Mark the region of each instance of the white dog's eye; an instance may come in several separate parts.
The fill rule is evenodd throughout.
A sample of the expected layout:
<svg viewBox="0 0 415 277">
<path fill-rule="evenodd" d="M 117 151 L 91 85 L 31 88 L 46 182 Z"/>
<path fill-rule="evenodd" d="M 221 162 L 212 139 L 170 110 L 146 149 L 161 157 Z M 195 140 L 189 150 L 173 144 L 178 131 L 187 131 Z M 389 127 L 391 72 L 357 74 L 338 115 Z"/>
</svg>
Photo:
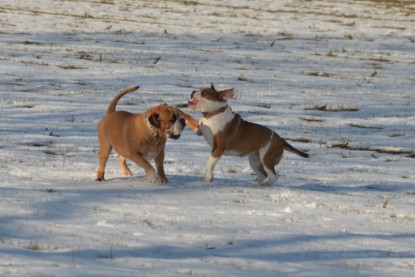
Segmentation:
<svg viewBox="0 0 415 277">
<path fill-rule="evenodd" d="M 177 116 L 175 115 L 173 115 L 170 121 L 173 122 L 175 122 L 177 120 Z"/>
</svg>

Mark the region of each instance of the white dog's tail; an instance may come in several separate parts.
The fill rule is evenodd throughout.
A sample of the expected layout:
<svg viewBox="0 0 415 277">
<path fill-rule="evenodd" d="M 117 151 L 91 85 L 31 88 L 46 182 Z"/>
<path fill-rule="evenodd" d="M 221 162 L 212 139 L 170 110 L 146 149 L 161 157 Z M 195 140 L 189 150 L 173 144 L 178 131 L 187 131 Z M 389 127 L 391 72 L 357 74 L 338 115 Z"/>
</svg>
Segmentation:
<svg viewBox="0 0 415 277">
<path fill-rule="evenodd" d="M 282 138 L 283 142 L 283 145 L 284 149 L 290 152 L 298 155 L 305 158 L 309 158 L 309 154 L 306 153 L 299 150 L 295 148 L 283 139 Z"/>
<path fill-rule="evenodd" d="M 107 114 L 109 114 L 113 112 L 115 112 L 116 106 L 119 100 L 125 95 L 129 93 L 138 89 L 139 89 L 139 86 L 131 86 L 129 87 L 128 87 L 119 92 L 114 98 L 109 105 L 107 110 Z"/>
</svg>

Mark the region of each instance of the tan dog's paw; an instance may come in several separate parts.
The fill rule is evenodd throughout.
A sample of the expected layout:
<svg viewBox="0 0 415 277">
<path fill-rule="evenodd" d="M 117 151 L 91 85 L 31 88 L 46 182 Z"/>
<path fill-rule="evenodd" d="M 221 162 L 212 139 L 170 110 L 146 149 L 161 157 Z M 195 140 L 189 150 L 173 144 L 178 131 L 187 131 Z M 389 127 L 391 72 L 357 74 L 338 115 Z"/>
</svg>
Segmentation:
<svg viewBox="0 0 415 277">
<path fill-rule="evenodd" d="M 168 179 L 164 176 L 158 176 L 158 183 L 168 183 Z"/>
<path fill-rule="evenodd" d="M 157 183 L 158 177 L 154 169 L 148 173 L 147 174 L 147 181 L 151 183 Z"/>
<path fill-rule="evenodd" d="M 96 181 L 105 181 L 104 175 L 104 171 L 100 170 L 97 171 L 97 176 Z"/>
</svg>

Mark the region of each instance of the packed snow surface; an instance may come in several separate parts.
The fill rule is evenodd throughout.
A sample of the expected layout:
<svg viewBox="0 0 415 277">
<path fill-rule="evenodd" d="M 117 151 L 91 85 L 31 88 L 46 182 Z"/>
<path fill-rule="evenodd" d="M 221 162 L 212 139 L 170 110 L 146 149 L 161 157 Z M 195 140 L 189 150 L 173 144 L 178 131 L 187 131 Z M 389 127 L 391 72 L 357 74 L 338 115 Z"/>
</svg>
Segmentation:
<svg viewBox="0 0 415 277">
<path fill-rule="evenodd" d="M 1 0 L 0 8 L 0 276 L 415 276 L 415 1 L 330 1 L 248 0 L 228 1 L 38 0 L 27 1 Z M 308 160 L 287 152 L 277 168 L 279 179 L 273 186 L 253 186 L 250 181 L 255 178 L 246 158 L 224 157 L 217 164 L 212 185 L 204 183 L 204 172 L 210 149 L 205 141 L 186 128 L 179 140 L 167 142 L 165 168 L 170 183 L 161 185 L 147 183 L 143 169 L 129 163 L 135 176 L 123 178 L 114 152 L 109 159 L 105 182 L 94 182 L 98 161 L 96 127 L 113 96 L 125 86 L 140 85 L 141 89 L 121 99 L 117 109 L 138 113 L 164 102 L 178 105 L 197 119 L 202 115 L 185 108 L 192 91 L 212 83 L 219 89 L 236 87 L 238 97 L 229 101 L 231 108 L 245 119 L 271 128 L 293 145 L 311 155 Z"/>
</svg>

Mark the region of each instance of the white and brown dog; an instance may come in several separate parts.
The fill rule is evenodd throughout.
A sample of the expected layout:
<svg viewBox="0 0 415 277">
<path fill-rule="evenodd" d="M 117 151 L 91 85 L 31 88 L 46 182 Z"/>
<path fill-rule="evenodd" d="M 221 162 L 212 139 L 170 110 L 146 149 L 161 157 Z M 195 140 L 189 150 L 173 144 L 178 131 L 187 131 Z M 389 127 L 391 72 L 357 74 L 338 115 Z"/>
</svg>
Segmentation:
<svg viewBox="0 0 415 277">
<path fill-rule="evenodd" d="M 137 90 L 138 86 L 126 88 L 117 94 L 108 107 L 106 116 L 100 121 L 97 127 L 99 146 L 99 167 L 97 171 L 97 180 L 104 181 L 105 165 L 113 147 L 119 154 L 119 162 L 122 172 L 126 176 L 131 176 L 132 174 L 126 163 L 126 159 L 132 160 L 138 166 L 144 168 L 148 182 L 157 182 L 164 183 L 168 181 L 165 175 L 163 163 L 164 161 L 166 138 L 178 139 L 186 124 L 179 114 L 179 110 L 175 106 L 171 106 L 164 104 L 153 107 L 141 114 L 134 114 L 124 111 L 115 111 L 117 104 L 121 97 L 130 92 Z M 149 161 L 154 159 L 156 165 L 157 173 Z"/>
<path fill-rule="evenodd" d="M 266 127 L 243 120 L 240 115 L 233 113 L 227 102 L 227 100 L 233 97 L 235 93 L 234 88 L 221 91 L 217 91 L 213 85 L 209 88 L 203 88 L 199 91 L 192 92 L 191 99 L 187 104 L 190 109 L 202 112 L 203 116 L 199 122 L 186 113 L 180 111 L 181 116 L 185 119 L 191 129 L 199 135 L 203 135 L 205 139 L 212 149 L 210 157 L 207 163 L 205 178 L 206 182 L 211 182 L 213 178 L 213 171 L 216 164 L 222 155 L 237 156 L 249 156 L 249 162 L 257 177 L 253 182 L 265 185 L 272 185 L 277 179 L 277 175 L 274 167 L 280 162 L 284 149 L 302 157 L 309 158 L 308 154 L 296 149 L 288 143 L 276 133 Z"/>
</svg>

